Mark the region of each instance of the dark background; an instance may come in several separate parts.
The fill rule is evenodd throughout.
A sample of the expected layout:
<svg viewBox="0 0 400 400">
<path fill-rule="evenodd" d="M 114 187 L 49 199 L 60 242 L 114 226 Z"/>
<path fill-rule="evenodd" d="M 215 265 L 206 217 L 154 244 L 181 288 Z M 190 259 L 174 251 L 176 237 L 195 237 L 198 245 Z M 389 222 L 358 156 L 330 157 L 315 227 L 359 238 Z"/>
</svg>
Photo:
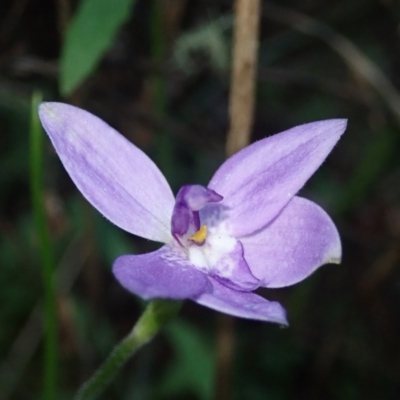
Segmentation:
<svg viewBox="0 0 400 400">
<path fill-rule="evenodd" d="M 263 3 L 255 116 L 252 141 L 306 122 L 337 117 L 350 119 L 347 132 L 322 167 L 300 193 L 326 208 L 339 228 L 343 244 L 343 264 L 324 266 L 306 281 L 287 289 L 259 291 L 263 296 L 280 301 L 288 309 L 289 329 L 255 321 L 235 320 L 235 349 L 230 390 L 234 399 L 400 399 L 400 155 L 400 103 L 396 92 L 400 85 L 400 2 L 393 0 L 288 0 L 269 3 Z M 65 30 L 78 7 L 75 0 L 2 0 L 0 6 L 0 399 L 37 399 L 42 389 L 41 262 L 30 197 L 29 166 L 30 97 L 35 90 L 42 92 L 45 99 L 73 103 L 101 117 L 150 155 L 164 172 L 175 192 L 183 183 L 206 183 L 223 159 L 227 128 L 231 37 L 232 0 L 138 1 L 99 64 L 78 89 L 63 97 L 58 90 L 59 62 Z M 66 174 L 46 138 L 43 161 L 46 210 L 56 264 L 59 343 L 59 399 L 70 398 L 81 382 L 87 378 L 133 325 L 144 304 L 119 286 L 109 270 L 117 255 L 150 250 L 152 244 L 128 235 L 110 224 L 85 202 Z M 128 364 L 103 399 L 213 399 L 215 384 L 217 313 L 187 301 L 179 317 L 163 333 Z M 313 18 L 305 34 L 292 27 L 302 19 L 299 13 Z M 345 55 L 342 35 L 362 53 L 362 62 L 352 46 Z M 365 59 L 373 72 L 366 76 L 362 71 Z"/>
</svg>

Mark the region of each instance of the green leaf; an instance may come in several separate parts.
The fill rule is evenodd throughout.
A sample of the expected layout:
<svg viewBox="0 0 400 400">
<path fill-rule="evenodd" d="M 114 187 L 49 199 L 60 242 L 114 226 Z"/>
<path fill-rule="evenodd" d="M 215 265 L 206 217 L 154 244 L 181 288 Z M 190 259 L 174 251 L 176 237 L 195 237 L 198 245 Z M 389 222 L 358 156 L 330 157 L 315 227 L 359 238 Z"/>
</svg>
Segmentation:
<svg viewBox="0 0 400 400">
<path fill-rule="evenodd" d="M 106 50 L 110 47 L 115 35 L 120 27 L 128 18 L 136 0 L 82 0 L 73 20 L 71 22 L 67 31 L 62 51 L 60 66 L 60 89 L 62 94 L 66 96 L 72 93 L 90 74 L 94 69 Z"/>
<path fill-rule="evenodd" d="M 175 353 L 175 360 L 169 365 L 161 384 L 157 388 L 160 396 L 167 398 L 178 397 L 182 392 L 189 391 L 200 399 L 211 399 L 215 385 L 215 350 L 213 347 L 200 331 L 184 321 L 175 319 L 166 329 L 166 333 Z"/>
</svg>

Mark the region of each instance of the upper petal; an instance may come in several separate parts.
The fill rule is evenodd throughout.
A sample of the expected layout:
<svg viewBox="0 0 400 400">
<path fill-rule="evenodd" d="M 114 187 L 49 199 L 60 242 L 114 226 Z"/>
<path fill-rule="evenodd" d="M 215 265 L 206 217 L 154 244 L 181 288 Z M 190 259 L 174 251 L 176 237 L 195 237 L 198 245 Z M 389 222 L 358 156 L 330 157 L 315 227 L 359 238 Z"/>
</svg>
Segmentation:
<svg viewBox="0 0 400 400">
<path fill-rule="evenodd" d="M 179 250 L 167 245 L 154 252 L 140 255 L 125 255 L 116 259 L 113 266 L 113 272 L 120 284 L 131 292 L 136 294 L 145 299 L 157 298 L 184 299 L 199 295 L 211 288 L 209 281 L 206 275 L 192 266 L 186 257 Z"/>
<path fill-rule="evenodd" d="M 116 131 L 97 117 L 83 110 L 70 105 L 59 103 L 43 103 L 39 110 L 40 119 L 69 175 L 87 200 L 112 222 L 124 230 L 155 241 L 166 242 L 170 241 L 170 221 L 174 203 L 174 197 L 166 180 L 155 164 L 144 153 Z"/>
<path fill-rule="evenodd" d="M 245 292 L 237 291 L 227 287 L 211 278 L 210 280 L 213 286 L 213 290 L 205 292 L 196 298 L 191 299 L 200 304 L 218 311 L 238 317 L 269 322 L 273 322 L 288 326 L 285 309 L 278 302 L 271 302 L 251 292 Z"/>
<path fill-rule="evenodd" d="M 256 234 L 249 236 L 240 239 L 244 248 L 244 256 L 253 274 L 263 282 L 262 286 L 273 288 L 288 286 L 296 283 L 304 279 L 322 265 L 328 263 L 340 263 L 341 249 L 340 237 L 334 224 L 326 212 L 313 202 L 296 196 L 290 202 L 272 222 Z"/>
<path fill-rule="evenodd" d="M 210 213 L 217 214 L 226 220 L 225 228 L 228 233 L 236 237 L 251 234 L 264 226 L 275 217 L 278 213 L 298 191 L 321 164 L 332 149 L 346 128 L 346 121 L 341 118 L 305 124 L 256 142 L 237 153 L 226 161 L 217 171 L 211 180 L 208 186 L 225 198 L 219 203 L 205 208 L 202 214 Z M 218 214 L 215 209 L 219 209 Z"/>
</svg>

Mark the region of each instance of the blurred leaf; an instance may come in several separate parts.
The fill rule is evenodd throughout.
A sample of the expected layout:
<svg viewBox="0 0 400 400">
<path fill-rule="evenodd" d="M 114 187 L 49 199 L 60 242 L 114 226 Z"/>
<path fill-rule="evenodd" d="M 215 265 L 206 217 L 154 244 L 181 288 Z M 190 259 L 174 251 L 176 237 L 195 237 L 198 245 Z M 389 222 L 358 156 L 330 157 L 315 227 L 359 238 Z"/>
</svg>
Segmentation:
<svg viewBox="0 0 400 400">
<path fill-rule="evenodd" d="M 109 48 L 115 35 L 122 24 L 127 20 L 136 0 L 83 0 L 67 31 L 65 40 L 62 52 L 60 70 L 60 85 L 61 93 L 66 96 L 72 93 L 85 79 L 94 69 L 106 50 Z"/>
<path fill-rule="evenodd" d="M 47 400 L 55 399 L 58 389 L 58 341 L 56 299 L 55 288 L 53 282 L 53 278 L 55 266 L 52 244 L 46 218 L 46 214 L 43 184 L 44 172 L 44 133 L 39 120 L 38 111 L 38 107 L 42 100 L 42 95 L 34 92 L 32 96 L 31 111 L 30 138 L 30 170 L 31 198 L 37 237 L 38 237 L 38 250 L 40 255 L 41 261 L 43 292 L 43 304 L 44 353 L 43 394 L 43 398 Z"/>
<path fill-rule="evenodd" d="M 173 347 L 175 355 L 175 359 L 169 367 L 159 391 L 165 396 L 169 397 L 188 390 L 192 393 L 196 394 L 199 399 L 208 399 L 212 398 L 214 385 L 215 358 L 213 349 L 198 330 L 188 324 L 176 319 L 166 328 L 166 333 Z"/>
<path fill-rule="evenodd" d="M 211 67 L 218 72 L 225 71 L 229 68 L 230 49 L 230 45 L 226 37 L 225 33 L 232 25 L 232 15 L 224 15 L 209 22 L 205 23 L 190 31 L 181 35 L 176 42 L 174 49 L 174 59 L 178 67 L 184 72 L 188 74 L 192 74 L 197 72 L 198 67 L 192 56 L 201 54 L 206 56 Z"/>
<path fill-rule="evenodd" d="M 103 358 L 107 356 L 116 343 L 116 337 L 111 323 L 105 318 L 94 315 L 93 311 L 87 301 L 77 297 L 72 299 L 73 303 L 72 303 L 74 314 L 74 324 L 78 337 L 80 348 L 84 357 L 92 357 L 98 354 Z"/>
<path fill-rule="evenodd" d="M 382 171 L 397 152 L 397 132 L 390 129 L 385 129 L 376 137 L 370 140 L 365 146 L 364 155 L 357 165 L 349 180 L 345 186 L 341 197 L 342 203 L 338 205 L 340 212 L 345 212 L 356 206 L 363 198 L 371 187 L 377 182 Z"/>
</svg>

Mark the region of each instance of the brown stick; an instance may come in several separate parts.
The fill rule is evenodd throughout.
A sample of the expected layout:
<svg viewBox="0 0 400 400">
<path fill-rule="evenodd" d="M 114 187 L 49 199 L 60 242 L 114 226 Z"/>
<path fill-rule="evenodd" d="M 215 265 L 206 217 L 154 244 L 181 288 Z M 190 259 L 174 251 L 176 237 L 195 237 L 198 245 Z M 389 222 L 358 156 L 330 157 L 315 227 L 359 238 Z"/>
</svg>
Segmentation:
<svg viewBox="0 0 400 400">
<path fill-rule="evenodd" d="M 225 314 L 220 314 L 218 317 L 217 350 L 217 366 L 216 387 L 215 400 L 229 400 L 231 397 L 231 378 L 234 350 L 234 318 Z"/>
<path fill-rule="evenodd" d="M 259 22 L 260 16 L 261 0 L 235 0 L 235 11 L 233 57 L 233 66 L 231 78 L 231 88 L 229 106 L 230 127 L 227 138 L 226 149 L 227 158 L 249 144 L 254 111 L 254 92 L 256 76 Z M 231 398 L 231 374 L 234 350 L 234 321 L 232 317 L 225 315 L 220 315 L 218 322 L 217 355 L 217 377 L 216 400 L 227 400 Z"/>
<path fill-rule="evenodd" d="M 235 7 L 234 39 L 233 56 L 233 68 L 231 78 L 231 88 L 229 109 L 230 125 L 230 129 L 228 135 L 226 149 L 227 155 L 230 156 L 239 150 L 248 145 L 250 137 L 250 132 L 253 120 L 254 104 L 254 93 L 257 61 L 258 37 L 260 14 L 260 0 L 235 0 Z"/>
</svg>

